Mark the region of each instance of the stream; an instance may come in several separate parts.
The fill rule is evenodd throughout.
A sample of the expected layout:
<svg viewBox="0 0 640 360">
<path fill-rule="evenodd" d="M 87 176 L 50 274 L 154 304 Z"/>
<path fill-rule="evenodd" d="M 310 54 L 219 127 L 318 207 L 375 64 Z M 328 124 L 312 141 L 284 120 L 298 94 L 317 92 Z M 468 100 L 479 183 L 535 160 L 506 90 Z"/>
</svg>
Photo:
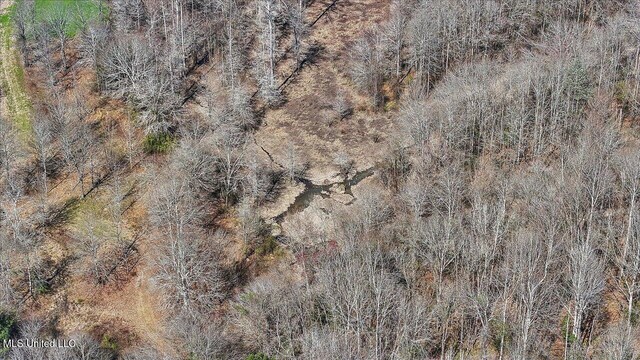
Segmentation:
<svg viewBox="0 0 640 360">
<path fill-rule="evenodd" d="M 335 193 L 332 188 L 344 186 L 344 193 L 353 196 L 352 188 L 363 180 L 375 174 L 375 167 L 372 167 L 365 170 L 357 172 L 353 177 L 345 179 L 344 181 L 321 185 L 313 184 L 309 179 L 301 178 L 300 181 L 305 185 L 305 189 L 297 196 L 292 204 L 282 213 L 274 217 L 274 221 L 280 225 L 286 216 L 292 215 L 301 212 L 309 206 L 317 196 L 324 198 L 330 198 L 332 193 Z M 355 196 L 352 202 L 356 200 Z M 351 203 L 346 204 L 350 205 Z"/>
</svg>

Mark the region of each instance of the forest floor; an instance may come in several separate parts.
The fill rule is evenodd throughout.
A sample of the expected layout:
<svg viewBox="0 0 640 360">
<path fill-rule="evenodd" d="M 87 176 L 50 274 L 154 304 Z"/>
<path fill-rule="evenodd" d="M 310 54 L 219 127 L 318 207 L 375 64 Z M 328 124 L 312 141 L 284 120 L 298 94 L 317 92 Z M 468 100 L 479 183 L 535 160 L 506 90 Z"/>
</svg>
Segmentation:
<svg viewBox="0 0 640 360">
<path fill-rule="evenodd" d="M 383 112 L 371 112 L 369 99 L 360 95 L 349 77 L 350 54 L 348 50 L 367 28 L 385 19 L 390 1 L 366 0 L 340 0 L 311 28 L 308 43 L 319 49 L 317 56 L 296 75 L 284 88 L 286 103 L 277 109 L 267 111 L 261 126 L 255 135 L 258 144 L 264 148 L 277 163 L 284 164 L 292 146 L 299 158 L 310 165 L 305 177 L 317 185 L 339 181 L 338 169 L 334 164 L 335 155 L 345 154 L 355 162 L 356 170 L 360 171 L 372 167 L 383 155 L 388 147 L 388 137 L 393 126 L 389 116 Z M 339 119 L 331 107 L 338 93 L 344 93 L 353 105 L 354 113 L 344 119 Z M 318 17 L 334 1 L 322 0 L 313 2 L 307 10 L 309 23 Z M 295 67 L 292 59 L 280 62 L 278 73 L 289 75 Z"/>
<path fill-rule="evenodd" d="M 280 166 L 286 165 L 292 153 L 299 162 L 308 166 L 303 177 L 308 181 L 306 187 L 301 183 L 294 183 L 287 186 L 273 203 L 264 205 L 261 210 L 262 216 L 269 221 L 279 222 L 285 228 L 291 225 L 291 221 L 284 221 L 284 217 L 303 211 L 317 200 L 326 205 L 320 198 L 329 198 L 339 206 L 356 201 L 355 197 L 345 194 L 338 186 L 319 191 L 319 187 L 325 187 L 329 184 L 339 184 L 345 180 L 334 160 L 339 156 L 346 157 L 353 162 L 353 169 L 349 176 L 374 168 L 387 152 L 393 139 L 394 127 L 389 110 L 393 111 L 393 106 L 377 111 L 372 108 L 371 100 L 362 94 L 352 81 L 349 73 L 352 54 L 349 49 L 365 31 L 386 20 L 390 1 L 362 0 L 318 0 L 312 2 L 307 10 L 307 23 L 313 23 L 306 41 L 309 48 L 317 48 L 317 54 L 309 61 L 282 87 L 285 103 L 278 108 L 266 110 L 260 126 L 254 135 L 259 156 Z M 288 53 L 278 64 L 279 81 L 284 81 L 295 69 L 295 59 Z M 338 96 L 344 96 L 353 108 L 353 113 L 341 120 L 332 106 Z M 317 205 L 300 216 L 316 216 Z"/>
<path fill-rule="evenodd" d="M 305 177 L 315 184 L 336 183 L 343 180 L 334 162 L 335 155 L 345 154 L 354 162 L 357 171 L 373 168 L 385 153 L 393 125 L 387 113 L 372 111 L 369 100 L 361 95 L 349 78 L 349 48 L 365 29 L 384 19 L 389 1 L 363 0 L 340 0 L 312 27 L 309 43 L 321 49 L 312 64 L 303 68 L 285 88 L 286 103 L 280 108 L 266 111 L 262 124 L 255 134 L 256 144 L 272 156 L 275 163 L 284 164 L 291 146 L 310 167 Z M 145 254 L 131 276 L 108 289 L 101 289 L 98 297 L 96 287 L 69 269 L 69 279 L 51 295 L 38 299 L 37 311 L 43 318 L 60 316 L 59 323 L 63 332 L 88 331 L 98 336 L 106 336 L 115 340 L 124 339 L 149 344 L 168 353 L 172 351 L 167 342 L 165 319 L 150 279 L 153 265 L 143 259 L 151 259 L 155 240 L 152 234 L 145 234 L 136 245 L 139 254 Z M 0 19 L 0 83 L 3 92 L 2 113 L 14 120 L 21 132 L 27 134 L 31 132 L 30 114 L 31 106 L 25 87 L 24 75 L 9 22 L 10 1 L 3 1 Z M 77 177 L 70 176 L 59 181 L 58 185 L 50 190 L 49 200 L 57 205 L 79 197 Z M 301 182 L 290 186 L 267 212 L 266 218 L 275 217 L 288 207 L 305 188 Z M 73 224 L 67 224 L 51 242 L 51 252 L 61 259 L 68 255 Z M 354 113 L 345 119 L 336 119 L 330 107 L 337 93 L 345 93 L 353 104 Z M 333 1 L 318 0 L 313 2 L 308 11 L 310 22 L 318 17 Z M 77 216 L 103 193 L 98 189 L 79 202 L 72 216 Z M 323 206 L 348 206 L 337 202 L 319 201 L 317 205 L 301 215 L 313 217 L 321 216 Z M 125 118 L 106 103 L 98 106 L 92 117 L 107 112 L 110 119 Z M 292 59 L 285 59 L 279 66 L 279 73 L 288 75 L 293 69 Z M 134 215 L 127 214 L 132 224 L 145 222 Z M 140 173 L 127 173 L 126 178 L 137 177 Z M 144 209 L 136 206 L 135 213 L 144 213 Z M 91 329 L 82 328 L 87 324 L 94 324 Z M 258 149 L 265 160 L 270 161 L 264 153 Z M 368 187 L 364 181 L 358 188 Z M 66 74 L 71 77 L 79 74 Z M 62 305 L 67 309 L 60 311 Z"/>
<path fill-rule="evenodd" d="M 76 272 L 73 264 L 68 268 L 63 263 L 71 256 L 69 250 L 73 243 L 74 223 L 79 216 L 86 216 L 85 212 L 101 204 L 105 195 L 100 187 L 80 200 L 78 177 L 71 174 L 51 181 L 47 198 L 48 203 L 55 208 L 61 208 L 68 204 L 74 204 L 67 209 L 69 219 L 46 238 L 42 247 L 47 257 L 63 269 L 65 280 L 60 287 L 54 287 L 49 295 L 30 299 L 33 317 L 57 319 L 62 331 L 69 334 L 79 331 L 87 331 L 99 338 L 109 339 L 119 346 L 133 345 L 130 341 L 139 341 L 171 354 L 173 350 L 166 346 L 161 307 L 149 281 L 149 264 L 143 261 L 137 264 L 133 275 L 116 283 L 110 289 L 100 288 L 100 296 L 96 296 L 96 286 L 91 284 Z M 31 119 L 32 103 L 28 94 L 39 90 L 29 86 L 25 81 L 25 70 L 21 62 L 11 22 L 12 0 L 0 1 L 0 87 L 2 91 L 0 101 L 0 114 L 12 121 L 26 144 L 29 140 L 32 129 Z M 127 121 L 117 104 L 103 103 L 96 98 L 90 98 L 90 102 L 97 107 L 91 118 L 101 124 L 110 121 Z M 153 239 L 143 236 L 136 246 L 139 253 L 149 253 Z M 128 215 L 128 220 L 135 224 L 142 210 L 134 205 Z M 140 172 L 134 170 L 125 175 L 124 181 L 134 181 Z M 97 6 L 84 6 L 84 15 L 97 13 Z M 51 8 L 51 2 L 38 1 L 41 12 Z M 38 73 L 29 73 L 29 79 L 34 82 Z M 64 6 L 78 6 L 72 1 L 65 1 Z M 83 74 L 70 73 L 72 77 L 82 77 Z M 76 32 L 73 23 L 69 29 L 70 33 Z M 93 324 L 90 329 L 85 328 L 87 324 Z"/>
</svg>

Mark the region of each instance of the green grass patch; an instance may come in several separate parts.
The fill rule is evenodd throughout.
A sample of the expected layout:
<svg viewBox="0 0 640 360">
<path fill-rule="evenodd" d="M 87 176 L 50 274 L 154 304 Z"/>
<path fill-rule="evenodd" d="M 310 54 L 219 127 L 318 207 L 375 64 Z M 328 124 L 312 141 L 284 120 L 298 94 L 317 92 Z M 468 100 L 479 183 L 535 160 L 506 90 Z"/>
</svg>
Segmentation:
<svg viewBox="0 0 640 360">
<path fill-rule="evenodd" d="M 492 345 L 497 352 L 501 347 L 501 346 L 508 347 L 512 340 L 512 332 L 509 326 L 509 324 L 498 319 L 493 319 L 490 323 L 492 338 Z"/>
<path fill-rule="evenodd" d="M 11 15 L 13 12 L 15 8 L 15 5 L 13 5 L 8 8 L 8 11 L 4 12 L 5 13 L 0 14 L 0 26 L 4 26 L 3 27 L 10 25 Z"/>
<path fill-rule="evenodd" d="M 36 296 L 48 294 L 51 292 L 52 288 L 51 284 L 45 279 L 41 278 L 36 278 L 35 281 L 35 286 L 34 291 Z"/>
<path fill-rule="evenodd" d="M 145 138 L 143 142 L 143 148 L 145 152 L 149 154 L 160 153 L 165 153 L 170 150 L 173 145 L 175 141 L 174 137 L 168 133 L 161 133 L 157 134 L 148 134 Z"/>
<path fill-rule="evenodd" d="M 49 17 L 57 15 L 59 13 L 69 15 L 66 31 L 67 36 L 73 37 L 81 30 L 85 23 L 100 16 L 106 17 L 108 7 L 103 0 L 36 0 L 34 9 L 35 13 L 35 18 L 37 22 L 45 20 Z"/>
</svg>

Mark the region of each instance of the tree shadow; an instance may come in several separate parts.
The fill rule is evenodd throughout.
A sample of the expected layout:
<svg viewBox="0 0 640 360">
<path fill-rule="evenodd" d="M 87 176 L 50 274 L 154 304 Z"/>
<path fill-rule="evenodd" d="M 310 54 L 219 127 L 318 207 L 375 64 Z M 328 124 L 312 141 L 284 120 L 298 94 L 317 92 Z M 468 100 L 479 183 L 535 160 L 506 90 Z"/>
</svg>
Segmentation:
<svg viewBox="0 0 640 360">
<path fill-rule="evenodd" d="M 79 207 L 80 203 L 80 198 L 76 196 L 71 198 L 67 200 L 62 204 L 50 208 L 45 215 L 45 218 L 40 227 L 49 228 L 53 229 L 65 224 L 70 221 L 72 217 L 75 212 Z"/>
</svg>

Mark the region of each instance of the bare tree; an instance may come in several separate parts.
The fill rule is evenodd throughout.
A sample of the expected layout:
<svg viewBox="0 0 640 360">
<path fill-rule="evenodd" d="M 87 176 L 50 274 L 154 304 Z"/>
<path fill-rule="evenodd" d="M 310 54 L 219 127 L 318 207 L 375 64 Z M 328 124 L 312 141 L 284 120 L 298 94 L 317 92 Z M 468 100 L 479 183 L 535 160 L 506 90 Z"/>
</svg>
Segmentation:
<svg viewBox="0 0 640 360">
<path fill-rule="evenodd" d="M 285 157 L 285 163 L 284 165 L 287 176 L 290 182 L 294 182 L 305 170 L 305 166 L 301 157 L 295 146 L 292 142 L 289 142 L 287 146 Z"/>
<path fill-rule="evenodd" d="M 280 101 L 280 92 L 276 80 L 276 64 L 278 53 L 278 29 L 276 25 L 276 20 L 280 15 L 280 3 L 273 0 L 259 0 L 257 4 L 257 9 L 256 24 L 259 34 L 260 45 L 256 67 L 257 78 L 260 86 L 260 91 L 264 99 L 271 105 L 277 105 Z"/>
<path fill-rule="evenodd" d="M 87 175 L 91 175 L 91 185 L 93 188 L 93 173 L 92 160 L 94 156 L 95 146 L 97 141 L 93 134 L 92 130 L 89 125 L 85 123 L 81 119 L 81 122 L 72 122 L 67 124 L 61 135 L 60 140 L 63 157 L 65 162 L 76 174 L 78 178 L 78 184 L 80 187 L 81 198 L 85 196 L 85 182 Z"/>
<path fill-rule="evenodd" d="M 632 219 L 629 220 L 631 228 L 627 228 L 627 233 L 623 236 L 624 242 L 621 248 L 617 238 L 612 238 L 610 247 L 613 251 L 613 258 L 617 268 L 616 282 L 623 294 L 626 301 L 627 321 L 627 325 L 631 326 L 632 318 L 634 314 L 634 305 L 637 295 L 640 290 L 640 227 L 638 215 L 634 215 Z"/>
<path fill-rule="evenodd" d="M 45 23 L 38 23 L 35 29 L 35 34 L 36 45 L 34 55 L 36 62 L 41 64 L 45 74 L 45 87 L 49 90 L 54 89 L 58 80 L 56 77 L 59 69 L 54 60 L 54 50 L 52 46 L 55 42 L 55 40 L 52 36 L 51 32 Z"/>
<path fill-rule="evenodd" d="M 364 357 L 383 358 L 387 356 L 393 341 L 389 336 L 394 333 L 392 329 L 398 324 L 391 320 L 398 307 L 398 302 L 402 296 L 400 291 L 385 268 L 384 260 L 379 250 L 374 246 L 370 246 L 359 249 L 355 246 L 325 263 L 318 271 L 317 277 L 328 306 L 337 323 L 344 331 L 343 335 L 345 343 L 350 343 L 346 350 L 347 357 Z"/>
<path fill-rule="evenodd" d="M 186 314 L 179 314 L 172 322 L 171 327 L 172 333 L 184 342 L 185 346 L 185 351 L 191 356 L 205 359 L 218 358 L 235 353 L 227 344 L 227 340 L 225 336 L 223 324 L 202 319 L 201 317 L 195 318 Z"/>
<path fill-rule="evenodd" d="M 414 233 L 411 240 L 412 246 L 417 255 L 424 263 L 427 268 L 434 274 L 435 282 L 435 297 L 438 302 L 442 299 L 442 293 L 444 278 L 446 274 L 452 267 L 453 263 L 459 255 L 459 251 L 461 243 L 459 224 L 451 223 L 441 216 L 433 216 L 425 221 L 419 221 L 415 226 Z"/>
<path fill-rule="evenodd" d="M 597 256 L 594 250 L 588 243 L 584 243 L 574 245 L 570 252 L 570 257 L 571 275 L 569 287 L 573 302 L 573 308 L 572 312 L 573 324 L 571 332 L 577 341 L 582 341 L 582 330 L 584 315 L 597 303 L 605 285 L 604 274 L 604 267 L 602 262 Z"/>
<path fill-rule="evenodd" d="M 403 105 L 399 116 L 399 120 L 404 134 L 413 141 L 413 144 L 417 149 L 421 157 L 424 158 L 428 150 L 428 145 L 432 131 L 429 117 L 426 111 L 426 106 L 422 101 L 410 99 Z"/>
<path fill-rule="evenodd" d="M 33 31 L 33 24 L 35 16 L 35 1 L 28 0 L 26 1 L 21 1 L 17 3 L 15 13 L 13 17 L 15 24 L 18 43 L 21 50 L 25 54 L 28 47 L 27 40 L 28 35 Z"/>
<path fill-rule="evenodd" d="M 603 359 L 610 360 L 634 360 L 638 358 L 638 348 L 634 341 L 637 337 L 637 329 L 630 328 L 628 324 L 625 326 L 622 321 L 616 324 L 612 324 L 602 337 L 602 341 L 597 350 L 597 356 Z"/>
<path fill-rule="evenodd" d="M 239 187 L 241 183 L 242 176 L 241 172 L 246 161 L 247 147 L 246 139 L 242 135 L 237 133 L 231 129 L 227 131 L 220 131 L 214 134 L 213 140 L 219 173 L 219 180 L 222 185 L 222 197 L 228 205 L 239 192 Z"/>
<path fill-rule="evenodd" d="M 0 118 L 0 165 L 2 168 L 2 173 L 4 180 L 9 187 L 17 182 L 16 176 L 19 168 L 18 161 L 21 156 L 21 144 L 18 138 L 18 134 L 13 125 L 3 118 Z"/>
<path fill-rule="evenodd" d="M 166 301 L 171 308 L 184 311 L 191 315 L 201 313 L 222 299 L 224 286 L 224 279 L 218 263 L 216 250 L 211 248 L 212 242 L 207 240 L 198 225 L 198 220 L 202 213 L 202 209 L 195 200 L 193 191 L 189 185 L 188 179 L 183 175 L 176 176 L 163 176 L 155 179 L 155 189 L 149 200 L 154 223 L 163 232 L 164 242 L 158 247 L 156 261 L 159 271 L 157 278 L 158 285 L 167 295 Z"/>
<path fill-rule="evenodd" d="M 290 286 L 294 283 L 284 273 L 283 276 L 257 279 L 248 286 L 244 296 L 240 296 L 238 300 L 234 302 L 237 307 L 243 310 L 245 316 L 240 316 L 234 321 L 234 325 L 241 330 L 248 349 L 257 352 L 284 357 L 289 357 L 293 356 L 295 349 L 300 343 L 300 335 L 307 330 L 299 325 L 309 324 L 309 309 L 306 303 L 310 298 L 296 286 Z"/>
<path fill-rule="evenodd" d="M 79 49 L 83 57 L 83 60 L 97 72 L 99 71 L 98 65 L 102 54 L 108 41 L 109 32 L 106 24 L 99 22 L 92 22 L 85 27 L 80 34 L 80 40 Z"/>
<path fill-rule="evenodd" d="M 144 39 L 136 36 L 113 39 L 105 52 L 100 56 L 98 78 L 103 89 L 118 97 L 123 97 L 128 100 L 140 111 L 139 122 L 147 134 L 163 133 L 168 129 L 176 117 L 181 100 L 176 93 L 176 88 L 170 72 L 165 69 L 159 61 L 159 57 Z"/>
<path fill-rule="evenodd" d="M 245 245 L 251 245 L 261 233 L 263 229 L 262 219 L 260 217 L 256 209 L 250 199 L 244 199 L 240 203 L 238 208 L 239 228 L 239 233 Z"/>
<path fill-rule="evenodd" d="M 355 163 L 350 157 L 349 155 L 344 152 L 338 152 L 334 157 L 333 163 L 338 167 L 341 176 L 346 180 L 347 180 L 354 167 Z"/>
<path fill-rule="evenodd" d="M 409 7 L 405 0 L 396 0 L 391 3 L 389 20 L 384 27 L 384 31 L 385 41 L 392 50 L 394 58 L 394 70 L 396 78 L 400 78 L 403 64 L 402 53 L 406 42 L 405 37 L 406 28 L 408 25 L 409 18 L 408 13 Z"/>
<path fill-rule="evenodd" d="M 296 69 L 299 69 L 303 59 L 302 57 L 305 45 L 305 41 L 309 31 L 309 27 L 305 20 L 307 4 L 307 0 L 292 0 L 288 2 L 285 2 L 287 19 L 293 34 L 292 45 L 292 49 L 294 53 L 294 57 L 296 62 Z"/>
<path fill-rule="evenodd" d="M 54 38 L 58 40 L 59 44 L 59 50 L 63 69 L 67 69 L 67 63 L 66 46 L 68 38 L 69 16 L 70 14 L 61 8 L 57 8 L 56 11 L 50 12 L 47 18 L 45 18 L 45 23 L 47 28 L 51 33 Z"/>
<path fill-rule="evenodd" d="M 518 346 L 516 352 L 518 358 L 525 359 L 532 355 L 529 352 L 534 342 L 536 332 L 540 323 L 553 314 L 553 307 L 555 296 L 554 286 L 556 282 L 554 271 L 554 262 L 558 260 L 557 251 L 557 244 L 553 238 L 546 239 L 529 232 L 517 234 L 516 242 L 508 250 L 508 258 L 511 263 L 509 267 L 513 274 L 515 288 L 515 298 L 518 305 Z"/>
<path fill-rule="evenodd" d="M 230 123 L 244 130 L 248 130 L 252 128 L 256 125 L 256 119 L 250 103 L 250 96 L 246 88 L 240 85 L 236 85 L 235 87 L 229 88 L 227 110 L 225 116 L 228 117 Z"/>
<path fill-rule="evenodd" d="M 19 293 L 12 282 L 16 269 L 15 261 L 11 260 L 10 249 L 5 245 L 4 245 L 0 257 L 0 278 L 1 282 L 0 291 L 0 307 L 7 309 L 16 308 L 16 304 L 19 297 Z M 6 244 L 10 243 L 3 232 L 0 236 L 2 236 L 2 244 Z"/>
<path fill-rule="evenodd" d="M 382 87 L 385 73 L 384 72 L 383 36 L 379 31 L 367 32 L 363 37 L 358 39 L 353 48 L 351 66 L 351 77 L 358 86 L 370 96 L 372 105 L 376 107 L 380 106 L 383 101 Z"/>
<path fill-rule="evenodd" d="M 103 71 L 98 74 L 105 89 L 113 91 L 115 95 L 129 97 L 134 96 L 136 92 L 141 91 L 146 79 L 152 77 L 155 71 L 154 64 L 154 56 L 152 51 L 142 39 L 135 37 L 130 38 L 124 38 L 114 39 L 113 43 L 108 46 L 106 52 L 100 59 L 100 64 Z"/>
<path fill-rule="evenodd" d="M 338 120 L 342 120 L 349 116 L 353 113 L 353 106 L 351 101 L 347 93 L 343 91 L 338 91 L 332 105 L 333 110 L 335 111 L 338 116 Z"/>
<path fill-rule="evenodd" d="M 145 5 L 144 1 L 140 0 L 115 0 L 112 6 L 116 27 L 123 30 L 130 29 L 139 29 L 144 23 L 147 17 Z"/>
<path fill-rule="evenodd" d="M 48 192 L 47 180 L 48 174 L 47 165 L 52 155 L 53 149 L 54 151 L 53 137 L 51 126 L 47 117 L 43 117 L 33 124 L 33 136 L 31 141 L 31 145 L 37 157 L 41 173 L 41 184 L 44 197 Z"/>
<path fill-rule="evenodd" d="M 223 0 L 220 4 L 224 25 L 224 40 L 225 44 L 223 52 L 223 60 L 221 64 L 223 75 L 227 85 L 232 89 L 239 84 L 240 78 L 240 72 L 245 66 L 245 57 L 242 40 L 243 35 L 242 26 L 243 22 L 242 17 L 242 8 L 237 0 Z"/>
</svg>

